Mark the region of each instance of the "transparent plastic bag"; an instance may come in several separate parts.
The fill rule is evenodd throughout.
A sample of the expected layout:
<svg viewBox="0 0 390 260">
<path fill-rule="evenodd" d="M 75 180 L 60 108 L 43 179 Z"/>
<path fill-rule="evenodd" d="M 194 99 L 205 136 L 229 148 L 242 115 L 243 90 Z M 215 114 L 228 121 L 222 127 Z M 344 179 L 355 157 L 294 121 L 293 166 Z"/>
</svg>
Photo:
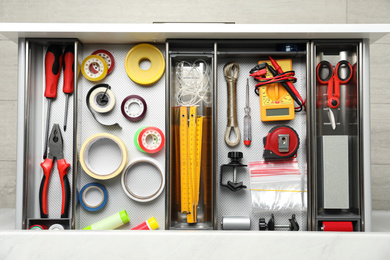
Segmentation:
<svg viewBox="0 0 390 260">
<path fill-rule="evenodd" d="M 302 211 L 306 210 L 306 205 L 305 201 L 306 193 L 304 189 L 301 173 L 298 166 L 298 162 L 295 158 L 294 160 L 268 162 L 264 161 L 252 162 L 249 163 L 251 192 L 252 206 L 254 212 L 275 211 Z"/>
</svg>

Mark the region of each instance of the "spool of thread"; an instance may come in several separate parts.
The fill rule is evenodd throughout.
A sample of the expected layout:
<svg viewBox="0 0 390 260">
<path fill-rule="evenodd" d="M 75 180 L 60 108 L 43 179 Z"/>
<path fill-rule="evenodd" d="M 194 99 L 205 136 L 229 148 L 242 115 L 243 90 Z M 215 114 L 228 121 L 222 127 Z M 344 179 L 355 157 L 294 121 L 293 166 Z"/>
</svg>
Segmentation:
<svg viewBox="0 0 390 260">
<path fill-rule="evenodd" d="M 49 229 L 50 230 L 64 230 L 64 227 L 62 225 L 58 224 L 54 224 L 50 226 Z"/>
<path fill-rule="evenodd" d="M 322 230 L 324 231 L 343 232 L 353 232 L 353 225 L 351 221 L 324 221 L 323 223 Z"/>
<path fill-rule="evenodd" d="M 127 213 L 125 209 L 113 215 L 93 224 L 82 229 L 85 230 L 112 230 L 117 228 L 129 222 L 129 218 Z"/>
<path fill-rule="evenodd" d="M 223 216 L 222 219 L 221 225 L 223 230 L 250 230 L 251 226 L 250 222 L 250 218 L 246 216 Z"/>
<path fill-rule="evenodd" d="M 130 230 L 154 230 L 158 228 L 159 228 L 159 226 L 157 220 L 153 217 L 138 225 Z"/>
<path fill-rule="evenodd" d="M 31 230 L 46 230 L 49 228 L 45 225 L 33 225 L 28 229 Z"/>
</svg>

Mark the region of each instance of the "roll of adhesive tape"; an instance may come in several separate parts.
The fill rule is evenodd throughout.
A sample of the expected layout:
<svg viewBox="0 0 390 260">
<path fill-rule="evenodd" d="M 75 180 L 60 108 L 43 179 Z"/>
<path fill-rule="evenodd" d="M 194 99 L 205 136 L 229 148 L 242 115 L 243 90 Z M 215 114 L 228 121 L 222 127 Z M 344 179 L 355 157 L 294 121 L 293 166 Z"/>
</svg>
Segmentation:
<svg viewBox="0 0 390 260">
<path fill-rule="evenodd" d="M 95 89 L 94 89 L 90 95 L 89 100 L 89 104 L 91 108 L 95 111 L 99 113 L 105 113 L 109 112 L 114 108 L 116 101 L 114 93 L 109 89 L 105 87 L 99 87 Z"/>
<path fill-rule="evenodd" d="M 107 202 L 108 196 L 106 188 L 102 184 L 98 183 L 89 183 L 84 186 L 81 190 L 79 199 L 80 203 L 85 210 L 93 212 L 101 209 L 105 206 Z M 99 191 L 101 196 L 101 200 L 97 203 L 93 204 L 88 203 L 87 199 L 86 198 L 86 194 L 92 190 L 97 190 Z"/>
<path fill-rule="evenodd" d="M 325 231 L 344 232 L 352 232 L 353 230 L 353 226 L 352 222 L 348 221 L 324 221 L 323 224 L 322 230 Z"/>
<path fill-rule="evenodd" d="M 33 225 L 28 229 L 31 230 L 47 230 L 48 228 L 47 226 L 43 225 Z"/>
<path fill-rule="evenodd" d="M 138 136 L 138 142 L 141 149 L 147 153 L 156 153 L 160 151 L 163 147 L 165 142 L 165 138 L 163 133 L 159 128 L 155 127 L 146 127 L 146 128 L 142 130 Z M 152 139 L 151 142 L 149 141 L 149 137 L 153 138 Z"/>
<path fill-rule="evenodd" d="M 147 127 L 145 126 L 146 127 L 142 127 L 137 130 L 134 136 L 134 143 L 137 149 L 142 152 L 145 153 L 147 153 L 143 150 L 142 150 L 138 142 L 138 138 L 141 131 Z"/>
<path fill-rule="evenodd" d="M 122 183 L 122 187 L 125 193 L 132 199 L 139 202 L 146 202 L 151 201 L 155 199 L 161 194 L 164 189 L 165 185 L 165 175 L 162 167 L 160 163 L 156 160 L 152 158 L 146 157 L 141 158 L 133 159 L 129 164 L 125 171 L 123 172 L 121 181 Z M 156 191 L 151 194 L 144 196 L 143 196 L 136 194 L 130 190 L 126 184 L 127 180 L 127 175 L 129 174 L 131 167 L 139 163 L 147 163 L 152 165 L 157 168 L 160 174 L 161 178 L 161 182 L 159 187 Z"/>
<path fill-rule="evenodd" d="M 97 55 L 90 55 L 83 60 L 81 67 L 81 71 L 85 78 L 89 80 L 90 81 L 99 81 L 105 78 L 107 74 L 108 69 L 106 61 L 101 57 Z M 95 64 L 97 69 L 96 72 L 91 71 L 91 66 L 92 64 L 95 69 Z"/>
<path fill-rule="evenodd" d="M 115 66 L 115 60 L 113 55 L 108 51 L 103 49 L 100 49 L 93 52 L 92 55 L 97 55 L 101 57 L 106 61 L 108 69 L 107 74 L 107 75 L 111 74 Z M 94 71 L 98 71 L 99 67 L 96 66 L 96 64 L 91 64 L 93 68 Z"/>
<path fill-rule="evenodd" d="M 133 122 L 136 121 L 143 119 L 146 113 L 147 109 L 147 105 L 144 99 L 141 97 L 137 95 L 130 95 L 124 99 L 121 106 L 121 110 L 124 117 Z M 131 105 L 132 105 L 134 104 L 138 105 L 138 110 L 135 111 L 131 111 Z"/>
<path fill-rule="evenodd" d="M 127 54 L 125 60 L 125 69 L 130 79 L 136 83 L 142 85 L 151 85 L 157 82 L 162 76 L 165 70 L 165 60 L 163 55 L 160 50 L 156 47 L 152 45 L 148 44 L 140 44 L 133 47 Z M 140 63 L 146 60 L 150 61 L 151 65 L 149 69 L 144 70 L 140 67 Z"/>
<path fill-rule="evenodd" d="M 63 226 L 59 224 L 54 224 L 50 226 L 49 229 L 50 230 L 65 230 Z"/>
<path fill-rule="evenodd" d="M 84 171 L 90 176 L 96 179 L 105 180 L 110 179 L 120 174 L 123 170 L 128 162 L 129 157 L 128 156 L 128 152 L 126 147 L 123 141 L 117 137 L 111 134 L 105 133 L 100 133 L 92 136 L 88 138 L 82 146 L 80 152 L 80 163 Z M 121 162 L 119 166 L 115 170 L 111 172 L 107 172 L 103 173 L 96 170 L 91 167 L 88 156 L 91 148 L 93 144 L 98 141 L 106 139 L 113 141 L 119 148 L 121 152 Z"/>
<path fill-rule="evenodd" d="M 223 230 L 250 230 L 251 227 L 250 222 L 250 218 L 246 216 L 224 216 L 223 215 L 221 224 Z"/>
</svg>

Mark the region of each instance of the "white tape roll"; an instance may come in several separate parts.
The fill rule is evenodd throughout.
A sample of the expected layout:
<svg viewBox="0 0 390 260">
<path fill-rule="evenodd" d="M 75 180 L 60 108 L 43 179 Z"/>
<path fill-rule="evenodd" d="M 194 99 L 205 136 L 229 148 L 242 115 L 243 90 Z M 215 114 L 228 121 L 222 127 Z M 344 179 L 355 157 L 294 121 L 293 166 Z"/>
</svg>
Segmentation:
<svg viewBox="0 0 390 260">
<path fill-rule="evenodd" d="M 49 230 L 64 230 L 64 227 L 62 225 L 58 224 L 54 224 L 50 226 Z"/>
<path fill-rule="evenodd" d="M 109 112 L 114 108 L 116 101 L 114 93 L 109 89 L 105 87 L 98 87 L 90 94 L 89 101 L 90 107 L 95 111 L 99 113 L 105 113 Z"/>
<path fill-rule="evenodd" d="M 80 163 L 83 169 L 87 174 L 95 179 L 104 180 L 110 179 L 120 174 L 123 170 L 128 162 L 128 152 L 126 147 L 123 141 L 117 137 L 111 134 L 105 133 L 100 133 L 92 136 L 88 138 L 82 146 L 80 152 Z M 95 147 L 101 142 L 102 148 L 110 146 L 111 148 L 114 143 L 118 149 L 119 148 L 121 155 L 121 161 L 116 165 L 109 156 L 111 154 L 114 154 L 109 152 L 104 153 L 100 163 L 100 170 L 96 170 L 96 166 L 92 166 L 90 161 L 89 156 L 91 152 L 91 148 L 95 149 L 99 149 L 99 147 Z M 104 166 L 111 168 L 107 169 L 108 168 L 103 169 Z M 104 161 L 105 159 L 108 160 L 106 164 Z"/>
<path fill-rule="evenodd" d="M 164 189 L 165 185 L 165 176 L 164 171 L 160 163 L 156 160 L 152 158 L 147 157 L 143 157 L 141 158 L 137 158 L 132 160 L 122 175 L 122 187 L 125 193 L 132 199 L 139 202 L 146 202 L 151 201 L 155 199 L 161 194 Z M 148 163 L 154 166 L 159 172 L 161 176 L 161 182 L 158 189 L 150 194 L 144 196 L 136 194 L 130 190 L 128 186 L 126 185 L 127 181 L 126 180 L 130 170 L 132 166 L 139 163 Z"/>
</svg>

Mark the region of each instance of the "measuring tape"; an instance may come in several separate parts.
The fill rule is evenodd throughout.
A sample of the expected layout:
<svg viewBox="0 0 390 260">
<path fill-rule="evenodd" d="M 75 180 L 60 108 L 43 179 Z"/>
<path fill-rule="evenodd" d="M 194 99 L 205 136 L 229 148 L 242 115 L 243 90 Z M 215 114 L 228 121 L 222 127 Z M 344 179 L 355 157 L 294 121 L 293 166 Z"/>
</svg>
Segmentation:
<svg viewBox="0 0 390 260">
<path fill-rule="evenodd" d="M 199 200 L 200 176 L 202 140 L 203 121 L 203 117 L 197 117 L 197 106 L 190 106 L 188 115 L 188 108 L 184 106 L 180 106 L 180 161 L 181 195 L 181 212 L 187 214 L 187 223 L 197 223 L 197 207 Z"/>
<path fill-rule="evenodd" d="M 107 75 L 111 74 L 115 66 L 115 61 L 114 57 L 109 51 L 102 49 L 101 49 L 93 52 L 92 55 L 97 55 L 101 57 L 106 61 L 108 69 L 107 71 Z M 94 72 L 95 73 L 97 73 L 99 68 L 94 62 L 93 64 L 91 64 L 90 70 Z"/>
<path fill-rule="evenodd" d="M 107 74 L 108 68 L 106 61 L 101 57 L 97 55 L 90 55 L 83 60 L 81 67 L 81 71 L 85 78 L 89 80 L 90 81 L 99 81 L 105 78 Z M 94 69 L 94 71 L 91 71 L 91 65 Z"/>
<path fill-rule="evenodd" d="M 125 69 L 130 79 L 136 83 L 142 85 L 151 85 L 157 82 L 162 76 L 165 70 L 165 60 L 163 55 L 160 50 L 156 47 L 152 45 L 148 44 L 139 44 L 130 49 L 126 56 L 125 61 Z M 149 60 L 151 64 L 150 68 L 144 71 L 139 65 L 143 60 Z"/>
<path fill-rule="evenodd" d="M 121 110 L 124 117 L 133 122 L 138 121 L 144 118 L 146 114 L 147 108 L 147 106 L 145 100 L 141 97 L 137 95 L 130 95 L 124 99 L 121 106 Z M 131 109 L 131 105 L 132 105 L 134 104 L 138 105 L 138 110 L 132 112 Z"/>
<path fill-rule="evenodd" d="M 261 116 L 261 121 L 274 121 L 291 120 L 295 118 L 294 101 L 290 94 L 287 91 L 280 83 L 275 83 L 267 85 L 261 86 L 259 89 Z M 278 63 L 283 70 L 284 71 L 292 71 L 292 59 L 284 59 L 282 60 L 277 60 Z M 259 61 L 258 64 L 266 63 L 272 66 L 272 62 L 268 60 L 266 61 Z M 265 77 L 273 77 L 272 73 L 268 71 Z"/>
<path fill-rule="evenodd" d="M 98 183 L 89 183 L 84 186 L 81 190 L 79 196 L 79 200 L 82 207 L 88 211 L 92 212 L 97 211 L 101 209 L 106 205 L 108 198 L 107 190 L 106 189 L 102 184 Z M 87 202 L 86 198 L 86 194 L 93 189 L 100 191 L 101 199 L 98 203 L 95 204 L 91 204 Z"/>
<path fill-rule="evenodd" d="M 138 143 L 140 147 L 144 152 L 149 153 L 156 153 L 160 151 L 164 146 L 165 142 L 165 137 L 163 133 L 159 128 L 155 127 L 147 127 L 143 129 L 142 129 L 138 136 Z M 149 142 L 148 137 L 149 137 L 153 138 L 151 142 Z"/>
<path fill-rule="evenodd" d="M 155 199 L 161 194 L 164 189 L 165 185 L 165 175 L 162 167 L 160 163 L 156 160 L 152 158 L 147 157 L 143 157 L 141 158 L 137 158 L 132 160 L 129 164 L 125 171 L 123 172 L 121 180 L 122 184 L 122 187 L 125 193 L 132 199 L 139 202 L 146 202 L 151 201 Z M 127 183 L 127 175 L 129 174 L 131 167 L 139 163 L 147 163 L 152 165 L 159 171 L 161 178 L 160 186 L 159 187 L 156 191 L 151 194 L 142 196 L 137 194 L 136 194 L 130 190 L 126 183 Z"/>
<path fill-rule="evenodd" d="M 122 172 L 126 165 L 129 159 L 127 149 L 123 141 L 117 137 L 111 134 L 105 133 L 99 133 L 101 134 L 96 134 L 88 138 L 82 146 L 80 152 L 80 163 L 84 171 L 90 176 L 96 179 L 103 180 L 110 179 L 118 175 Z M 90 164 L 88 156 L 89 156 L 90 150 L 93 144 L 101 140 L 110 140 L 114 142 L 119 148 L 121 152 L 121 162 L 119 166 L 113 171 L 109 172 L 100 172 L 92 168 Z"/>
</svg>

